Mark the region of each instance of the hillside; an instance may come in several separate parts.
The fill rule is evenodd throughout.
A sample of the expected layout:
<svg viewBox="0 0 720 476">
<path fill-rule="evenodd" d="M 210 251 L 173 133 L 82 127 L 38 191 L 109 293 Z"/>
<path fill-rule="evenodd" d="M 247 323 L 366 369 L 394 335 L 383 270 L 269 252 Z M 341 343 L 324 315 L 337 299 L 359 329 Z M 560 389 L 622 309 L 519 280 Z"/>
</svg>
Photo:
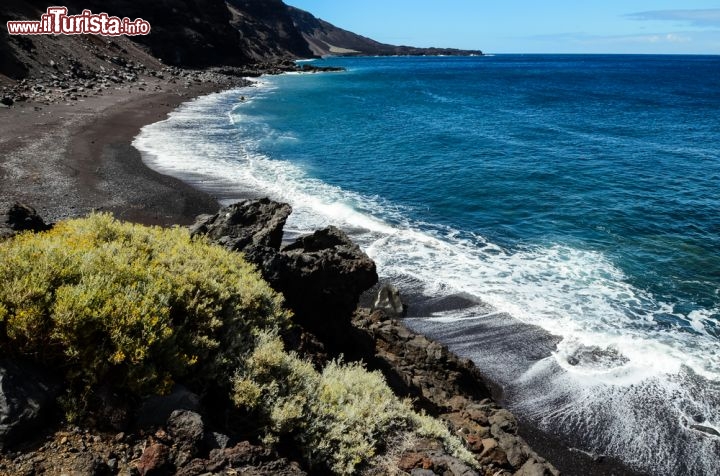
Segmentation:
<svg viewBox="0 0 720 476">
<path fill-rule="evenodd" d="M 17 80 L 27 77 L 47 76 L 70 68 L 99 67 L 114 57 L 154 66 L 160 61 L 166 65 L 199 68 L 214 66 L 241 66 L 258 63 L 332 55 L 468 55 L 482 52 L 435 48 L 418 48 L 384 44 L 337 27 L 306 12 L 287 5 L 281 0 L 163 0 L 139 3 L 128 0 L 69 0 L 64 3 L 70 14 L 78 14 L 85 9 L 133 19 L 142 17 L 152 25 L 152 32 L 146 36 L 105 38 L 91 35 L 65 36 L 9 36 L 4 23 L 11 20 L 38 20 L 48 7 L 58 3 L 48 0 L 5 0 L 0 7 L 0 75 Z"/>
<path fill-rule="evenodd" d="M 406 46 L 399 46 L 381 43 L 335 26 L 323 20 L 317 18 L 310 13 L 294 7 L 288 7 L 289 13 L 296 28 L 302 35 L 314 55 L 322 57 L 330 55 L 337 56 L 363 55 L 378 56 L 406 55 L 413 56 L 429 55 L 440 55 L 459 56 L 482 55 L 482 51 L 476 50 L 462 50 L 447 48 L 421 48 Z"/>
</svg>

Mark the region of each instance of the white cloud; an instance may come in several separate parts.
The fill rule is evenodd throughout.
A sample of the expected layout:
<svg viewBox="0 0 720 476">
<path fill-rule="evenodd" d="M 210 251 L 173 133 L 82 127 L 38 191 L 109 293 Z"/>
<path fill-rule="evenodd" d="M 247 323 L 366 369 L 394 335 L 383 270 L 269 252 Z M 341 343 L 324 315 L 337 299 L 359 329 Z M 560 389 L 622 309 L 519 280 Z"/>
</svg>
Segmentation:
<svg viewBox="0 0 720 476">
<path fill-rule="evenodd" d="M 628 14 L 626 17 L 631 19 L 643 21 L 670 21 L 683 23 L 698 27 L 715 27 L 720 26 L 720 9 L 695 9 L 693 10 L 664 10 L 640 12 Z"/>
</svg>

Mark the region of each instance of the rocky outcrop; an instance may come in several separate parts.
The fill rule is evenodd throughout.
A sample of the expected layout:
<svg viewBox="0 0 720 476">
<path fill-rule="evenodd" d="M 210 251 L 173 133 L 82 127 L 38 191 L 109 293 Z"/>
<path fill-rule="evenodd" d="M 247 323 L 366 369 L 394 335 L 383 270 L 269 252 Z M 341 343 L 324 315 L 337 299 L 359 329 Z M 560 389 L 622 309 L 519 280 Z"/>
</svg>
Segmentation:
<svg viewBox="0 0 720 476">
<path fill-rule="evenodd" d="M 358 303 L 360 295 L 375 284 L 378 279 L 374 262 L 340 230 L 332 226 L 307 236 L 299 238 L 293 243 L 283 248 L 274 261 L 268 273 L 268 281 L 285 295 L 287 303 L 295 312 L 301 325 L 317 335 L 323 340 L 336 334 L 337 330 L 349 324 L 350 318 Z"/>
<path fill-rule="evenodd" d="M 282 228 L 291 211 L 290 205 L 264 199 L 258 201 L 248 200 L 229 206 L 212 216 L 201 216 L 191 228 L 192 234 L 205 236 L 213 242 L 231 250 L 243 252 L 249 261 L 257 265 L 264 278 L 278 291 L 284 295 L 288 306 L 294 311 L 296 322 L 328 344 L 338 334 L 338 330 L 348 326 L 361 294 L 377 282 L 377 274 L 374 262 L 338 228 L 330 227 L 300 238 L 281 249 Z"/>
<path fill-rule="evenodd" d="M 6 226 L 16 232 L 25 231 L 31 231 L 35 232 L 46 231 L 52 228 L 52 225 L 46 224 L 34 208 L 24 204 L 16 202 L 7 212 Z"/>
<path fill-rule="evenodd" d="M 4 214 L 0 215 L 0 240 L 10 238 L 19 232 L 28 231 L 37 232 L 46 231 L 52 228 L 52 225 L 45 223 L 34 208 L 16 201 Z"/>
<path fill-rule="evenodd" d="M 229 250 L 255 253 L 257 249 L 269 248 L 278 251 L 281 245 L 284 225 L 292 210 L 289 204 L 275 202 L 265 198 L 258 200 L 245 200 L 221 209 L 217 214 L 200 216 L 190 230 L 193 235 L 203 235 L 213 242 Z"/>
<path fill-rule="evenodd" d="M 382 311 L 369 312 L 360 310 L 356 314 L 352 321 L 356 329 L 371 338 L 375 346 L 372 356 L 364 356 L 369 366 L 383 372 L 388 382 L 397 394 L 412 398 L 417 406 L 444 420 L 457 436 L 462 438 L 467 448 L 473 452 L 486 474 L 502 476 L 515 475 L 557 476 L 559 472 L 531 449 L 518 433 L 518 425 L 514 415 L 497 405 L 490 397 L 490 392 L 479 371 L 471 361 L 458 358 L 445 347 L 407 329 L 400 321 L 390 318 Z M 401 461 L 414 461 L 413 469 L 427 470 L 437 466 L 438 449 L 422 450 L 415 446 Z"/>
</svg>

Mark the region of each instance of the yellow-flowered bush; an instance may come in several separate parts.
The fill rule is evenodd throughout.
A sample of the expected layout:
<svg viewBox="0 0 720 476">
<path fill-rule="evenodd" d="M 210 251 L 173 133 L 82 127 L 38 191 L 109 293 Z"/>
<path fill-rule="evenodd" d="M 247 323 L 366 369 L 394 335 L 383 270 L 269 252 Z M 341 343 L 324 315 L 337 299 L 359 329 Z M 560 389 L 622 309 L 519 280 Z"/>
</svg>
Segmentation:
<svg viewBox="0 0 720 476">
<path fill-rule="evenodd" d="M 190 237 L 184 228 L 167 229 L 122 223 L 103 213 L 60 223 L 49 232 L 22 234 L 0 244 L 0 354 L 28 358 L 62 371 L 70 392 L 65 398 L 67 414 L 82 415 L 87 398 L 100 385 L 110 385 L 138 396 L 167 391 L 177 380 L 202 385 L 209 383 L 229 389 L 235 404 L 261 431 L 267 443 L 290 438 L 303 453 L 310 467 L 339 474 L 353 474 L 362 468 L 377 468 L 393 442 L 425 436 L 441 440 L 451 453 L 474 465 L 474 459 L 440 421 L 414 411 L 408 401 L 397 399 L 378 372 L 369 372 L 358 364 L 329 363 L 322 371 L 285 349 L 278 333 L 289 325 L 289 313 L 282 308 L 282 300 L 239 255 Z"/>
<path fill-rule="evenodd" d="M 100 382 L 141 394 L 167 391 L 177 378 L 195 376 L 209 381 L 228 378 L 251 347 L 256 332 L 284 327 L 289 317 L 282 307 L 282 300 L 240 255 L 191 237 L 187 231 L 180 228 L 166 229 L 119 222 L 107 214 L 94 214 L 87 218 L 62 222 L 46 233 L 22 234 L 0 244 L 0 346 L 5 354 L 18 355 L 61 368 L 72 391 L 83 396 Z"/>
<path fill-rule="evenodd" d="M 263 415 L 266 426 L 266 441 L 270 442 L 284 436 L 293 438 L 301 447 L 308 462 L 313 466 L 327 467 L 335 474 L 348 475 L 372 463 L 376 456 L 387 450 L 387 444 L 405 435 L 440 439 L 450 453 L 474 466 L 475 462 L 473 457 L 440 421 L 414 411 L 409 402 L 398 399 L 392 392 L 379 372 L 370 372 L 360 365 L 331 362 L 320 372 L 293 353 L 286 352 L 280 339 L 273 334 L 260 334 L 254 351 L 243 363 L 234 378 L 234 401 L 239 407 L 257 411 Z"/>
</svg>

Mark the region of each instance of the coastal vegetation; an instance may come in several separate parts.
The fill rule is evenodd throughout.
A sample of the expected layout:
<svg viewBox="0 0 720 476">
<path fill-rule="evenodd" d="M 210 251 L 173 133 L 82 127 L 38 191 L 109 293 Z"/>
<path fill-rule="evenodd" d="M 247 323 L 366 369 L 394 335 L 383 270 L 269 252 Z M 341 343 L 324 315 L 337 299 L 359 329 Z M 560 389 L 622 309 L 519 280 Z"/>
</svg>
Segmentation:
<svg viewBox="0 0 720 476">
<path fill-rule="evenodd" d="M 0 244 L 0 345 L 3 355 L 40 364 L 61 374 L 65 389 L 63 403 L 67 418 L 82 419 L 98 389 L 109 387 L 135 401 L 149 395 L 167 393 L 179 382 L 203 394 L 208 388 L 227 390 L 237 410 L 253 421 L 265 443 L 271 445 L 285 438 L 294 442 L 310 467 L 326 468 L 337 474 L 353 474 L 357 468 L 375 463 L 391 442 L 415 436 L 439 439 L 450 453 L 474 465 L 474 458 L 440 421 L 414 411 L 410 403 L 395 397 L 380 373 L 367 371 L 361 364 L 331 361 L 321 370 L 286 349 L 279 335 L 292 325 L 291 313 L 284 308 L 281 295 L 272 290 L 242 255 L 208 243 L 204 238 L 191 237 L 187 229 L 150 227 L 120 222 L 107 214 L 93 214 L 87 218 L 64 221 L 45 232 L 20 234 Z"/>
</svg>

